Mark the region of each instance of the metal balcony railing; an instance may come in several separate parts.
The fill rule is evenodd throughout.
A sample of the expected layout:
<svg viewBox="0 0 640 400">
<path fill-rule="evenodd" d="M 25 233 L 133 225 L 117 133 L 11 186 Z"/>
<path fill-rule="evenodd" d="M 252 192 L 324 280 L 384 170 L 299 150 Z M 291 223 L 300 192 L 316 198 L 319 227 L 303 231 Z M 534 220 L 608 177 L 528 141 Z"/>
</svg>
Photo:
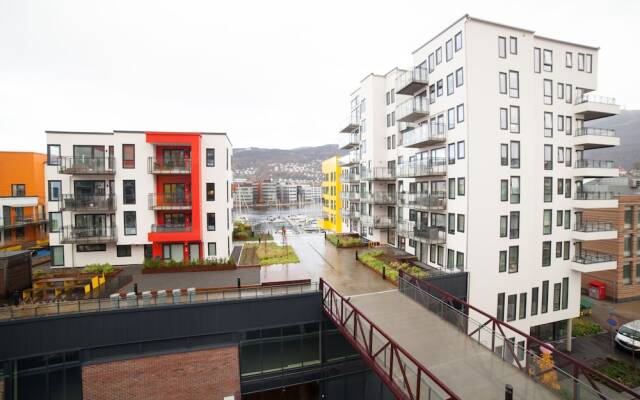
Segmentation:
<svg viewBox="0 0 640 400">
<path fill-rule="evenodd" d="M 616 105 L 616 99 L 612 97 L 608 97 L 602 96 L 587 93 L 580 95 L 576 96 L 575 103 L 577 105 L 589 102 L 590 103 L 595 103 L 612 105 Z"/>
<path fill-rule="evenodd" d="M 414 161 L 401 164 L 398 167 L 398 177 L 402 178 L 415 177 L 432 176 L 445 175 L 447 171 L 447 160 L 444 158 L 436 158 L 434 159 L 427 159 Z"/>
<path fill-rule="evenodd" d="M 404 95 L 412 95 L 425 88 L 428 84 L 428 68 L 425 66 L 418 66 L 401 73 L 396 79 L 396 93 Z"/>
<path fill-rule="evenodd" d="M 399 193 L 399 201 L 400 205 L 407 207 L 426 210 L 442 210 L 446 209 L 447 203 L 447 197 L 445 192 L 435 192 L 430 194 L 424 193 Z"/>
<path fill-rule="evenodd" d="M 394 167 L 388 168 L 390 167 L 373 167 L 369 168 L 362 168 L 361 173 L 361 180 L 395 180 L 396 176 L 396 168 Z"/>
<path fill-rule="evenodd" d="M 421 242 L 433 244 L 442 244 L 446 243 L 446 232 L 444 227 L 436 226 L 427 226 L 417 225 L 415 221 L 401 221 L 403 222 L 398 224 L 398 230 L 399 234 L 404 235 L 410 238 Z"/>
<path fill-rule="evenodd" d="M 360 180 L 360 175 L 356 173 L 346 173 L 348 174 L 344 174 L 341 179 L 343 183 L 358 183 Z"/>
<path fill-rule="evenodd" d="M 191 159 L 189 158 L 179 159 L 181 158 L 162 158 L 148 157 L 148 172 L 155 174 L 187 174 L 191 173 Z"/>
<path fill-rule="evenodd" d="M 400 122 L 414 122 L 424 118 L 428 115 L 429 105 L 427 98 L 423 96 L 411 98 L 399 104 L 396 108 L 396 120 Z"/>
<path fill-rule="evenodd" d="M 345 209 L 341 209 L 341 213 L 344 218 L 357 219 L 360 217 L 360 211 L 358 210 L 347 208 L 343 208 Z"/>
<path fill-rule="evenodd" d="M 156 210 L 182 210 L 191 209 L 192 205 L 191 200 L 191 195 L 187 193 L 149 193 L 148 199 L 149 209 Z"/>
<path fill-rule="evenodd" d="M 360 153 L 359 150 L 353 150 L 349 152 L 349 154 L 343 157 L 339 160 L 339 164 L 342 166 L 350 166 L 355 165 L 360 163 L 361 159 Z"/>
<path fill-rule="evenodd" d="M 446 141 L 446 126 L 443 124 L 432 123 L 434 124 L 425 123 L 413 129 L 402 133 L 402 145 L 406 147 L 422 147 L 437 144 Z"/>
<path fill-rule="evenodd" d="M 396 223 L 395 218 L 391 217 L 381 216 L 369 216 L 361 215 L 361 221 L 363 225 L 370 226 L 376 229 L 392 229 L 396 227 Z"/>
<path fill-rule="evenodd" d="M 589 135 L 593 136 L 616 137 L 616 131 L 613 129 L 604 128 L 586 127 L 576 128 L 575 132 L 575 136 L 585 136 Z"/>
<path fill-rule="evenodd" d="M 360 134 L 357 132 L 353 133 L 351 133 L 344 135 L 340 135 L 339 140 L 339 149 L 351 149 L 359 146 L 360 142 Z"/>
<path fill-rule="evenodd" d="M 594 192 L 577 192 L 575 195 L 574 200 L 610 200 L 615 199 L 618 193 L 614 192 L 608 192 L 596 191 Z"/>
<path fill-rule="evenodd" d="M 58 173 L 62 174 L 85 175 L 111 175 L 115 174 L 115 157 L 97 157 L 93 158 L 85 157 L 60 157 L 58 160 Z"/>
<path fill-rule="evenodd" d="M 574 256 L 573 261 L 577 263 L 584 264 L 591 264 L 607 262 L 614 261 L 616 260 L 616 256 L 612 254 L 602 253 L 593 251 L 583 250 Z"/>
<path fill-rule="evenodd" d="M 342 133 L 352 133 L 358 131 L 360 127 L 360 117 L 359 112 L 358 112 L 354 110 L 351 114 L 342 125 L 342 127 L 340 131 Z"/>
<path fill-rule="evenodd" d="M 11 218 L 7 219 L 0 217 L 0 227 L 7 228 L 13 228 L 26 226 L 31 225 L 35 225 L 47 223 L 48 219 L 45 217 L 35 215 L 37 216 L 12 216 Z"/>
<path fill-rule="evenodd" d="M 574 226 L 574 231 L 581 232 L 597 232 L 616 231 L 612 223 L 608 222 L 586 221 L 588 222 L 576 223 Z"/>
<path fill-rule="evenodd" d="M 87 244 L 94 243 L 109 243 L 117 241 L 117 230 L 116 226 L 89 226 L 85 227 L 71 226 L 66 226 L 61 228 L 60 235 L 60 242 L 63 243 Z"/>
<path fill-rule="evenodd" d="M 576 160 L 574 168 L 607 168 L 609 169 L 616 168 L 614 161 L 610 160 L 593 160 L 584 159 L 580 160 Z"/>
<path fill-rule="evenodd" d="M 116 211 L 116 198 L 112 195 L 85 195 L 63 194 L 60 200 L 60 210 L 65 211 Z"/>
<path fill-rule="evenodd" d="M 365 193 L 361 195 L 361 201 L 367 203 L 375 204 L 380 205 L 392 205 L 396 203 L 397 197 L 395 192 L 374 192 L 372 193 Z"/>
<path fill-rule="evenodd" d="M 151 232 L 161 233 L 168 232 L 191 232 L 191 228 L 192 228 L 190 224 L 153 224 L 151 227 Z"/>
</svg>

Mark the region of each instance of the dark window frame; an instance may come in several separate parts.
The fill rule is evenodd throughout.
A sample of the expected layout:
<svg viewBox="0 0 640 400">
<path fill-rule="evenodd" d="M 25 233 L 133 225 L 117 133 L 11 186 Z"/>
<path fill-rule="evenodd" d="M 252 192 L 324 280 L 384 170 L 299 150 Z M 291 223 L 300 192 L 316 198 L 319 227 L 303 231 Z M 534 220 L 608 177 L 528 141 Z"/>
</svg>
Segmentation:
<svg viewBox="0 0 640 400">
<path fill-rule="evenodd" d="M 135 158 L 136 160 L 135 153 L 135 144 L 122 144 L 122 168 L 125 169 L 135 169 Z M 125 148 L 129 148 L 130 147 L 132 149 L 133 153 L 133 157 L 134 158 L 130 159 L 125 158 Z"/>
</svg>

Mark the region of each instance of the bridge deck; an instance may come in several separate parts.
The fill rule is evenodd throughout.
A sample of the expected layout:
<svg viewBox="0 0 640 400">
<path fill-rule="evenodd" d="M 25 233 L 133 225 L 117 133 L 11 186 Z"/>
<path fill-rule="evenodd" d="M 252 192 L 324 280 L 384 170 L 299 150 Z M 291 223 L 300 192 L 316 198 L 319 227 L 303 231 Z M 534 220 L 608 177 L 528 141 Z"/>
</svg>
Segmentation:
<svg viewBox="0 0 640 400">
<path fill-rule="evenodd" d="M 396 290 L 352 296 L 350 301 L 364 314 L 444 382 L 450 388 L 463 399 L 493 399 L 504 398 L 504 384 L 510 384 L 514 387 L 514 399 L 557 399 L 552 392 L 528 378 L 519 371 L 477 344 L 451 325 Z"/>
</svg>

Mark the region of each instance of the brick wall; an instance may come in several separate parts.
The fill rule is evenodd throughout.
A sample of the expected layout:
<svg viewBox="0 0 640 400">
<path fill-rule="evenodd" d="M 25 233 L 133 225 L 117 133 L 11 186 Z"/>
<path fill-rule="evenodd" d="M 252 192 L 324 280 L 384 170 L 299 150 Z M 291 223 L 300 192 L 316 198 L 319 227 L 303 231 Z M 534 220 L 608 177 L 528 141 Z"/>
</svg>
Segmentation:
<svg viewBox="0 0 640 400">
<path fill-rule="evenodd" d="M 117 400 L 160 399 L 170 398 L 175 400 L 188 399 L 222 399 L 226 396 L 234 395 L 239 399 L 240 388 L 238 348 L 234 346 L 215 349 L 148 357 L 83 366 L 82 371 L 83 399 L 88 400 Z"/>
</svg>

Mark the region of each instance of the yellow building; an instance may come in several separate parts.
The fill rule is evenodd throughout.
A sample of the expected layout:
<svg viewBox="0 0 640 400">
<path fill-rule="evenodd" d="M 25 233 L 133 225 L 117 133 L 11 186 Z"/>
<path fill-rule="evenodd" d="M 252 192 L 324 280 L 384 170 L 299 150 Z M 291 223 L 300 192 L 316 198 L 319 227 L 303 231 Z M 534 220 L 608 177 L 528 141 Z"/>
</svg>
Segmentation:
<svg viewBox="0 0 640 400">
<path fill-rule="evenodd" d="M 323 217 L 319 222 L 320 227 L 325 230 L 329 230 L 338 233 L 342 233 L 342 217 L 339 210 L 343 207 L 340 195 L 342 187 L 340 180 L 341 170 L 338 161 L 338 157 L 335 156 L 322 162 L 322 171 L 323 175 L 322 190 Z"/>
</svg>

